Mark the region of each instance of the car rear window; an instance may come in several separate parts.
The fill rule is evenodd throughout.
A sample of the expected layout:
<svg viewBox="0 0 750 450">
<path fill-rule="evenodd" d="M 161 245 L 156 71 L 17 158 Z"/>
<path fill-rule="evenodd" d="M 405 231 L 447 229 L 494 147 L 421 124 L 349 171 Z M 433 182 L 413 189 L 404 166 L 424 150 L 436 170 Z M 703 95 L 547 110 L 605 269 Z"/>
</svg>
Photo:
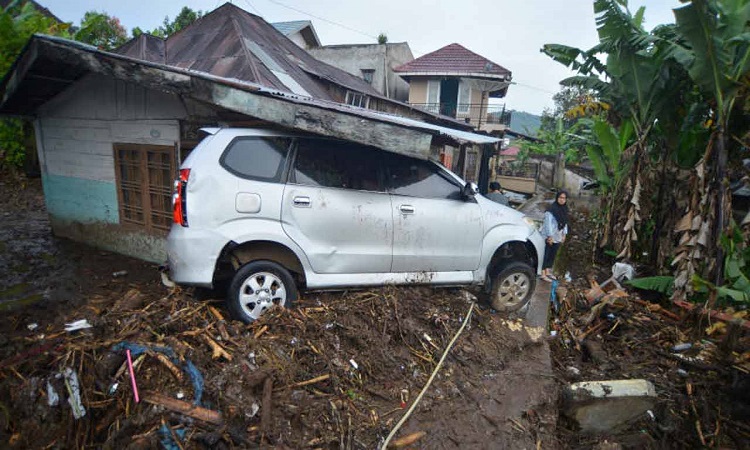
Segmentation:
<svg viewBox="0 0 750 450">
<path fill-rule="evenodd" d="M 275 182 L 280 181 L 286 159 L 292 139 L 285 137 L 247 137 L 233 140 L 222 155 L 220 162 L 225 169 L 238 176 L 262 181 Z"/>
</svg>

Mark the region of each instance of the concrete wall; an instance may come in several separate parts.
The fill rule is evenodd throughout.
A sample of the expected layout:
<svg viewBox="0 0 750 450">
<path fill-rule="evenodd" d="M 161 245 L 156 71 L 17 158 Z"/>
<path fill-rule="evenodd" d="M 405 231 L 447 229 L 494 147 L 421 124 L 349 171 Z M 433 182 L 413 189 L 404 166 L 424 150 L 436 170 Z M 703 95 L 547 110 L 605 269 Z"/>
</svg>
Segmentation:
<svg viewBox="0 0 750 450">
<path fill-rule="evenodd" d="M 412 79 L 409 85 L 409 93 L 408 102 L 411 104 L 422 104 L 427 103 L 427 93 L 428 79 Z"/>
<path fill-rule="evenodd" d="M 134 143 L 173 146 L 179 141 L 179 119 L 188 117 L 188 109 L 173 95 L 144 89 L 136 85 L 98 77 L 87 77 L 41 108 L 35 126 L 46 204 L 54 234 L 125 254 L 156 262 L 165 260 L 164 235 L 120 226 L 114 159 L 113 143 Z"/>
<path fill-rule="evenodd" d="M 589 192 L 581 190 L 583 184 L 592 180 L 577 174 L 567 169 L 565 171 L 564 184 L 563 188 L 573 196 L 589 195 Z M 554 163 L 549 161 L 531 158 L 528 161 L 533 162 L 540 163 L 540 167 L 539 182 L 546 187 L 552 187 L 553 174 L 554 168 Z"/>
<path fill-rule="evenodd" d="M 362 79 L 362 70 L 374 70 L 372 85 L 376 90 L 387 97 L 401 101 L 406 101 L 409 96 L 409 86 L 406 82 L 393 72 L 393 68 L 397 67 L 414 59 L 408 44 L 404 43 L 383 44 L 385 45 L 374 44 L 325 46 L 307 50 L 315 58 L 346 71 Z M 386 95 L 386 83 L 389 89 Z"/>
</svg>

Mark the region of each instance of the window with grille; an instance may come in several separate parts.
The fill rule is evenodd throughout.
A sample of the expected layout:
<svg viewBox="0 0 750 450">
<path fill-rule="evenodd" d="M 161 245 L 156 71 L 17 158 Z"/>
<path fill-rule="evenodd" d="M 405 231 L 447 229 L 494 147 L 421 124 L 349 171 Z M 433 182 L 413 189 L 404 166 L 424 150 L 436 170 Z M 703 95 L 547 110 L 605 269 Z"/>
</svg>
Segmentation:
<svg viewBox="0 0 750 450">
<path fill-rule="evenodd" d="M 114 144 L 117 189 L 118 193 L 120 222 L 125 225 L 129 225 L 157 231 L 168 231 L 172 222 L 172 207 L 171 203 L 172 185 L 175 176 L 174 147 L 134 144 Z"/>
</svg>

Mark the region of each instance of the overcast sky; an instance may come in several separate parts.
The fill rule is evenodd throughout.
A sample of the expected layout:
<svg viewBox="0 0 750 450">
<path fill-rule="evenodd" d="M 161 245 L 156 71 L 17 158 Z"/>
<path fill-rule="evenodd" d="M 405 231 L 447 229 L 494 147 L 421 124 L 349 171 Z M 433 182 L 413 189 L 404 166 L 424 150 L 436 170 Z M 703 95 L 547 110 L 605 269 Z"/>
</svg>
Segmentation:
<svg viewBox="0 0 750 450">
<path fill-rule="evenodd" d="M 559 90 L 559 81 L 572 73 L 538 51 L 546 43 L 558 43 L 588 49 L 597 43 L 592 0 L 526 0 L 522 1 L 500 0 L 378 0 L 233 0 L 234 4 L 271 22 L 298 20 L 311 20 L 323 45 L 358 43 L 375 43 L 378 33 L 385 32 L 390 42 L 408 42 L 416 58 L 452 43 L 457 43 L 512 71 L 515 84 L 510 87 L 505 102 L 508 108 L 539 114 L 547 107 L 552 107 L 552 95 Z M 160 25 L 165 16 L 174 17 L 184 5 L 196 10 L 210 11 L 221 5 L 224 0 L 154 0 L 147 2 L 104 0 L 36 0 L 63 20 L 78 23 L 86 11 L 95 10 L 118 17 L 129 32 L 136 26 L 148 31 Z M 633 12 L 640 6 L 646 6 L 646 28 L 674 21 L 672 9 L 680 5 L 679 0 L 630 0 L 630 8 Z"/>
</svg>

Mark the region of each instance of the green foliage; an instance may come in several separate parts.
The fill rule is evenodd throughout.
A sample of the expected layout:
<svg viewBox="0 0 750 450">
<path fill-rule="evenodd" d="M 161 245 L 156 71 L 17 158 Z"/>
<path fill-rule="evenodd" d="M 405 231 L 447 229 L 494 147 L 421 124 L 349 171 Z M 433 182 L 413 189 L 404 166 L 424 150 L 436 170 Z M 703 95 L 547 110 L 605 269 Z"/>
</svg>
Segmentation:
<svg viewBox="0 0 750 450">
<path fill-rule="evenodd" d="M 632 122 L 626 121 L 617 129 L 601 118 L 595 118 L 592 123 L 592 129 L 598 145 L 588 145 L 586 149 L 589 160 L 593 166 L 596 178 L 600 185 L 601 193 L 609 193 L 625 176 L 632 162 L 624 161 L 621 165 L 621 156 L 631 141 L 634 131 Z"/>
<path fill-rule="evenodd" d="M 656 291 L 671 296 L 674 282 L 674 277 L 670 276 L 655 276 L 651 277 L 637 278 L 624 282 L 628 285 L 638 289 Z"/>
<path fill-rule="evenodd" d="M 533 154 L 550 155 L 556 155 L 561 152 L 564 154 L 566 162 L 573 163 L 581 162 L 586 146 L 587 138 L 580 133 L 587 123 L 579 122 L 570 127 L 566 127 L 563 118 L 557 118 L 554 123 L 554 129 L 551 130 L 543 128 L 539 130 L 538 136 L 542 142 L 522 141 L 520 145 L 521 149 Z"/>
<path fill-rule="evenodd" d="M 386 34 L 384 33 L 380 33 L 377 38 L 378 45 L 379 44 L 385 44 L 388 42 L 388 38 Z"/>
<path fill-rule="evenodd" d="M 686 41 L 685 45 L 674 46 L 673 56 L 688 70 L 691 78 L 704 93 L 716 101 L 717 122 L 725 128 L 738 93 L 743 86 L 742 80 L 750 71 L 750 32 L 747 27 L 750 20 L 750 3 L 746 0 L 693 0 L 688 4 L 675 10 L 677 29 Z"/>
<path fill-rule="evenodd" d="M 729 232 L 721 235 L 721 245 L 725 253 L 724 268 L 725 285 L 718 287 L 696 275 L 692 279 L 695 291 L 705 293 L 716 291 L 718 298 L 730 299 L 737 302 L 750 303 L 750 245 L 745 241 L 741 232 L 736 223 L 732 222 Z"/>
<path fill-rule="evenodd" d="M 24 132 L 23 122 L 18 119 L 0 119 L 0 166 L 9 166 L 18 168 L 22 167 L 25 159 Z"/>
<path fill-rule="evenodd" d="M 30 38 L 35 33 L 40 33 L 58 36 L 69 37 L 69 24 L 62 24 L 39 13 L 31 2 L 24 3 L 16 0 L 0 11 L 0 77 L 4 76 Z"/>
<path fill-rule="evenodd" d="M 204 12 L 200 10 L 195 11 L 185 5 L 175 18 L 171 22 L 168 16 L 164 18 L 162 26 L 161 26 L 149 34 L 165 38 L 176 33 L 194 22 L 203 16 Z M 136 29 L 133 30 L 135 36 Z M 142 30 L 138 29 L 138 31 L 142 33 Z"/>
<path fill-rule="evenodd" d="M 85 13 L 78 30 L 75 35 L 76 40 L 90 44 L 104 50 L 111 50 L 123 44 L 127 41 L 127 34 L 124 27 L 120 23 L 118 18 L 110 16 L 103 12 L 90 11 Z"/>
<path fill-rule="evenodd" d="M 53 19 L 38 12 L 31 2 L 13 1 L 4 10 L 0 10 L 0 79 L 4 77 L 32 35 L 36 33 L 69 37 L 69 24 L 59 23 Z M 25 157 L 25 133 L 23 122 L 17 119 L 1 119 L 0 124 L 0 165 L 22 167 Z"/>
</svg>

